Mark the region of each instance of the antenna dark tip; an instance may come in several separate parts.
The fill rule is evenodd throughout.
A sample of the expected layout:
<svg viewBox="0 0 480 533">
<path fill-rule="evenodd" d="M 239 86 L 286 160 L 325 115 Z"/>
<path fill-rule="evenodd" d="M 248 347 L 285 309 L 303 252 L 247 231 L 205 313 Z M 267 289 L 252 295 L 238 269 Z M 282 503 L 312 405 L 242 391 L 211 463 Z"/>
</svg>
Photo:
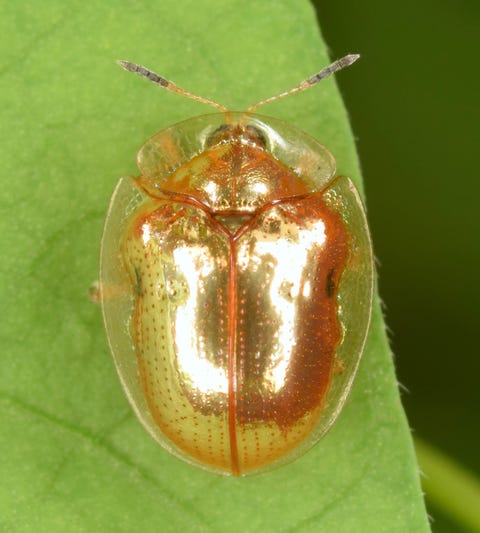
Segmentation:
<svg viewBox="0 0 480 533">
<path fill-rule="evenodd" d="M 132 63 L 128 61 L 124 60 L 117 60 L 116 63 L 121 67 L 126 70 L 131 72 L 135 72 L 135 65 Z"/>
<path fill-rule="evenodd" d="M 353 64 L 355 62 L 361 57 L 360 54 L 350 54 L 344 57 L 346 58 L 344 58 L 346 61 L 345 66 L 349 66 Z"/>
</svg>

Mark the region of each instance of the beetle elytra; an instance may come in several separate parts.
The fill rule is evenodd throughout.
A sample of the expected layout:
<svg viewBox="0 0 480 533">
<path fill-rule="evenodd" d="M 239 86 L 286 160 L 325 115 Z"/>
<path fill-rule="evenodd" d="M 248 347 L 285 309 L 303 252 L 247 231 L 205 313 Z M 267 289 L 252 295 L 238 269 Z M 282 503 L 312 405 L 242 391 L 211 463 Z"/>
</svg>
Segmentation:
<svg viewBox="0 0 480 533">
<path fill-rule="evenodd" d="M 103 314 L 111 350 L 125 393 L 142 424 L 165 449 L 183 460 L 216 473 L 240 476 L 262 472 L 297 458 L 319 440 L 335 420 L 346 399 L 363 351 L 370 321 L 373 281 L 372 249 L 364 210 L 357 190 L 349 178 L 335 176 L 335 161 L 331 153 L 313 138 L 285 122 L 255 114 L 258 106 L 307 88 L 354 61 L 359 56 L 346 56 L 291 90 L 258 103 L 244 112 L 232 112 L 219 104 L 190 93 L 145 68 L 125 61 L 119 64 L 169 90 L 215 107 L 218 113 L 195 117 L 163 130 L 147 141 L 138 153 L 139 178 L 121 178 L 113 195 L 104 228 L 100 271 Z"/>
</svg>

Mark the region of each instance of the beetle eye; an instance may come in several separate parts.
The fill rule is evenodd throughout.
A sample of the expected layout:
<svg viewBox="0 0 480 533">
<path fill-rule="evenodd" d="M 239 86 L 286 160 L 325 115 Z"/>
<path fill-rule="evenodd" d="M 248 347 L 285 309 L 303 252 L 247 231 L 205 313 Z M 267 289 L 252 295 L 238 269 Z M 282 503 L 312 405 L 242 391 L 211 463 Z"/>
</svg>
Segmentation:
<svg viewBox="0 0 480 533">
<path fill-rule="evenodd" d="M 260 147 L 265 148 L 267 147 L 267 137 L 264 132 L 257 127 L 250 124 L 246 126 L 245 131 L 246 135 L 244 136 L 247 137 L 249 141 Z"/>
<path fill-rule="evenodd" d="M 232 137 L 233 129 L 231 125 L 226 124 L 222 124 L 214 130 L 206 137 L 205 142 L 205 147 L 208 148 L 216 145 Z"/>
</svg>

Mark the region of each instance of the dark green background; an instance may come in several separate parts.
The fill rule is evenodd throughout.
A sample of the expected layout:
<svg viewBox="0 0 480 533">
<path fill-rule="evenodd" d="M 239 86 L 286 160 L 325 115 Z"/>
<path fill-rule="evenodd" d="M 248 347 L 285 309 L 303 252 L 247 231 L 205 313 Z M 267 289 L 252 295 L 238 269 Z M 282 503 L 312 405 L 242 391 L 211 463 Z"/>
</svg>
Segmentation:
<svg viewBox="0 0 480 533">
<path fill-rule="evenodd" d="M 323 33 L 334 58 L 349 52 L 359 52 L 363 59 L 344 76 L 337 76 L 350 115 L 364 174 L 369 216 L 378 260 L 379 283 L 399 380 L 404 387 L 402 397 L 413 432 L 455 458 L 478 475 L 480 471 L 479 436 L 480 395 L 479 391 L 480 361 L 478 345 L 480 296 L 479 279 L 479 199 L 480 187 L 478 153 L 480 114 L 478 101 L 480 93 L 478 66 L 480 3 L 472 1 L 438 1 L 428 0 L 341 2 L 316 0 L 315 5 Z M 431 509 L 434 531 L 460 531 L 458 527 L 443 521 L 436 509 Z"/>
</svg>

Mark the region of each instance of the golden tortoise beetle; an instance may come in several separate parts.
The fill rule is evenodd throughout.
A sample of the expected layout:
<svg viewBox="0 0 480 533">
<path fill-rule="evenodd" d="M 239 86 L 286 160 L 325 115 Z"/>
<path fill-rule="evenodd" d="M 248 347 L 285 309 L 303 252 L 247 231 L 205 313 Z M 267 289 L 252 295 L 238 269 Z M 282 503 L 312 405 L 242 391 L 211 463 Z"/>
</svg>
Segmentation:
<svg viewBox="0 0 480 533">
<path fill-rule="evenodd" d="M 349 177 L 335 177 L 335 161 L 331 153 L 314 139 L 283 121 L 254 114 L 258 106 L 310 87 L 327 76 L 354 62 L 359 56 L 350 55 L 340 59 L 291 90 L 261 102 L 240 113 L 188 92 L 146 68 L 124 61 L 119 62 L 126 70 L 137 73 L 168 90 L 216 107 L 219 113 L 195 117 L 158 132 L 141 147 L 137 159 L 140 177 L 120 179 L 112 197 L 103 234 L 100 271 L 102 308 L 108 339 L 122 385 L 136 414 L 149 433 L 168 451 L 187 462 L 219 474 L 242 476 L 261 472 L 296 459 L 320 439 L 336 419 L 349 392 L 364 346 L 370 321 L 373 280 L 372 250 L 364 209 L 357 190 Z"/>
</svg>

